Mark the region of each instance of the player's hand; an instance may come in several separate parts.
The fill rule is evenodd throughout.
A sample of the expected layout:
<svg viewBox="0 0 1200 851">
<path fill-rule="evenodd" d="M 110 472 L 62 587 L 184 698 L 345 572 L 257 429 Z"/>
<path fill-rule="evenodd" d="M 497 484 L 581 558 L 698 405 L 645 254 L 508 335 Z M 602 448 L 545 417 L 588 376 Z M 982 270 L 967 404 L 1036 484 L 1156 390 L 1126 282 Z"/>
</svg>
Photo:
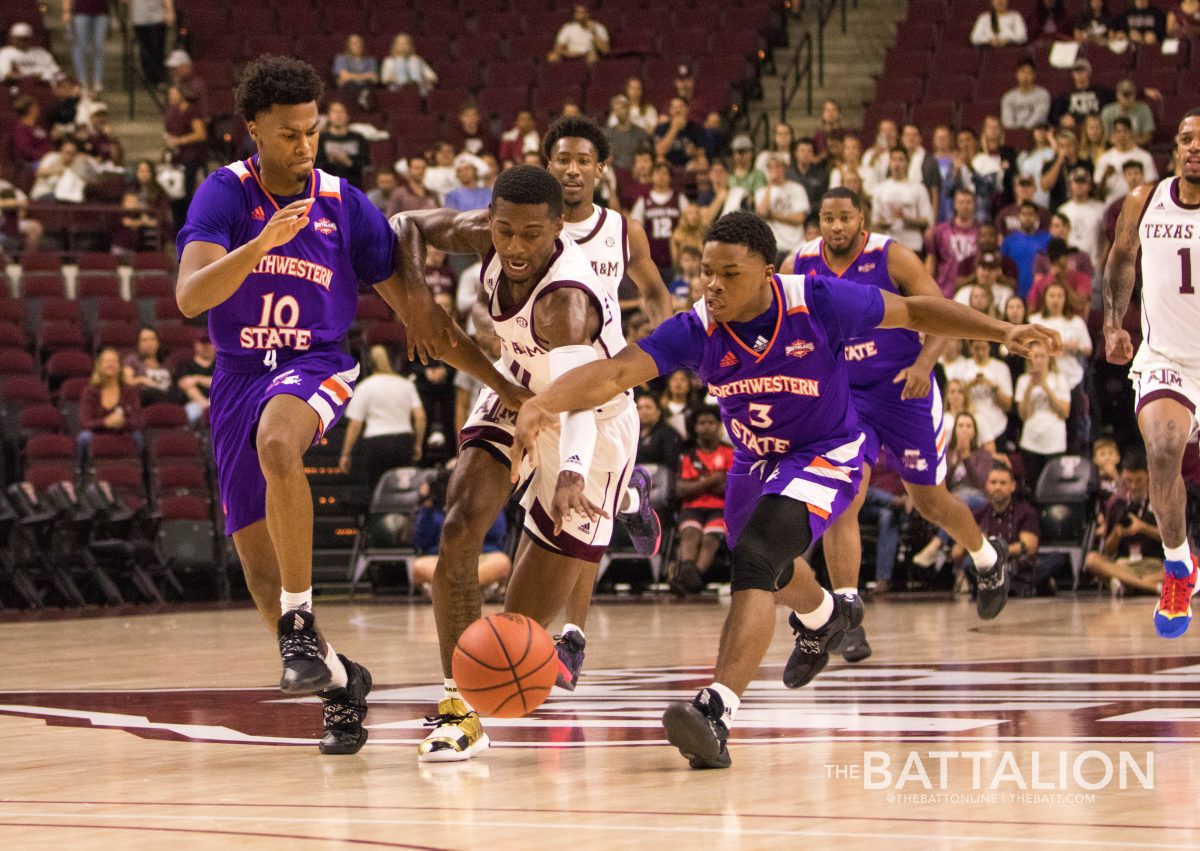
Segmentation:
<svg viewBox="0 0 1200 851">
<path fill-rule="evenodd" d="M 923 373 L 911 368 L 907 368 L 898 373 L 892 384 L 905 382 L 900 395 L 903 400 L 925 398 L 930 392 L 930 376 L 928 372 Z"/>
<path fill-rule="evenodd" d="M 1124 328 L 1104 328 L 1106 351 L 1106 358 L 1109 363 L 1121 365 L 1127 363 L 1132 359 L 1134 352 L 1132 342 L 1129 334 Z"/>
<path fill-rule="evenodd" d="M 420 299 L 410 299 L 408 315 L 402 317 L 406 327 L 407 354 L 410 360 L 418 359 L 426 365 L 432 360 L 439 360 L 447 349 L 458 346 L 453 320 L 431 297 Z"/>
<path fill-rule="evenodd" d="M 531 465 L 536 467 L 538 463 L 536 441 L 538 435 L 541 431 L 554 425 L 558 422 L 557 416 L 546 411 L 538 398 L 534 396 L 520 406 L 514 432 L 513 445 L 510 451 L 511 471 L 511 481 L 516 484 L 519 480 L 522 460 L 528 455 Z"/>
<path fill-rule="evenodd" d="M 1028 357 L 1030 345 L 1039 342 L 1046 346 L 1052 356 L 1062 354 L 1062 342 L 1061 335 L 1056 331 L 1039 324 L 1027 324 L 1011 327 L 1005 335 L 1004 344 L 1013 354 Z"/>
<path fill-rule="evenodd" d="M 597 523 L 602 517 L 606 518 L 610 515 L 601 508 L 594 505 L 585 495 L 586 482 L 583 476 L 573 471 L 560 471 L 550 510 L 550 515 L 554 522 L 554 535 L 560 534 L 564 523 L 573 523 L 577 514 Z"/>
<path fill-rule="evenodd" d="M 295 237 L 310 222 L 308 214 L 313 202 L 310 197 L 292 203 L 280 209 L 274 214 L 256 239 L 262 250 L 267 251 L 285 244 Z"/>
<path fill-rule="evenodd" d="M 515 412 L 519 412 L 527 400 L 531 399 L 534 395 L 531 391 L 520 385 L 510 383 L 504 389 L 502 393 L 498 394 L 502 405 L 509 410 Z"/>
</svg>

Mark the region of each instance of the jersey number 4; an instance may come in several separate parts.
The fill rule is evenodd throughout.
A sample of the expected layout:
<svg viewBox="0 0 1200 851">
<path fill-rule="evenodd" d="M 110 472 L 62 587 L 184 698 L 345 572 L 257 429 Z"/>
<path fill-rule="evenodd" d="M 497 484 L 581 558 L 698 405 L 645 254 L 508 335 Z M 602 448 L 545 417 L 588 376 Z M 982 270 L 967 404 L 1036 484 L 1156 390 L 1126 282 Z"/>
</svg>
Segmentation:
<svg viewBox="0 0 1200 851">
<path fill-rule="evenodd" d="M 276 301 L 276 294 L 273 292 L 262 295 L 263 306 L 258 327 L 274 327 L 295 328 L 299 322 L 299 304 L 295 297 L 288 295 L 283 296 Z M 265 352 L 263 364 L 273 371 L 277 365 L 277 350 L 269 349 Z"/>
<path fill-rule="evenodd" d="M 1194 294 L 1195 291 L 1193 286 L 1192 279 L 1191 247 L 1185 247 L 1178 250 L 1178 254 L 1181 259 L 1181 279 L 1180 294 Z"/>
</svg>

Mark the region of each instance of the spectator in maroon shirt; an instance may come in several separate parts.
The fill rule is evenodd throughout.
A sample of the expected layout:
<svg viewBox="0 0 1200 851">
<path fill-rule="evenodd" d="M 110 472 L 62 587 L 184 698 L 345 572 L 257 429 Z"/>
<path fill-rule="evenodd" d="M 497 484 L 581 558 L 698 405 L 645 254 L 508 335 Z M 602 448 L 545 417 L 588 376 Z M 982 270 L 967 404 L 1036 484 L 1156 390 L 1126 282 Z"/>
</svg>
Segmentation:
<svg viewBox="0 0 1200 851">
<path fill-rule="evenodd" d="M 94 434 L 130 434 L 141 445 L 142 412 L 137 388 L 125 383 L 119 356 L 115 348 L 109 347 L 101 350 L 96 359 L 91 379 L 81 396 L 79 412 L 81 429 L 77 442 L 81 462 L 87 461 L 88 451 Z"/>
<path fill-rule="evenodd" d="M 1009 561 L 1007 567 L 1011 574 L 1022 574 L 1032 577 L 1036 568 L 1040 529 L 1037 512 L 1027 501 L 1015 497 L 1016 480 L 1010 467 L 1002 462 L 996 461 L 989 472 L 986 484 L 988 503 L 974 514 L 984 535 L 990 538 L 997 538 L 1008 546 Z M 956 544 L 952 551 L 952 558 L 961 559 L 966 554 L 961 545 Z"/>
<path fill-rule="evenodd" d="M 478 156 L 487 153 L 497 154 L 498 145 L 483 121 L 480 111 L 474 104 L 468 104 L 461 109 L 457 122 L 450 126 L 447 134 L 448 140 L 454 147 L 456 152 L 467 152 Z"/>
<path fill-rule="evenodd" d="M 26 95 L 15 100 L 14 108 L 20 119 L 12 130 L 12 148 L 17 157 L 24 163 L 34 168 L 44 155 L 53 149 L 54 145 L 48 133 L 40 124 L 40 108 L 36 100 Z"/>
<path fill-rule="evenodd" d="M 407 170 L 391 197 L 386 213 L 389 218 L 399 213 L 415 210 L 437 208 L 439 204 L 436 194 L 426 187 L 424 180 L 428 164 L 424 157 L 412 157 L 407 160 Z"/>
<path fill-rule="evenodd" d="M 191 90 L 185 85 L 173 85 L 168 88 L 167 108 L 164 118 L 165 141 L 173 163 L 181 167 L 184 174 L 184 197 L 173 205 L 174 222 L 184 222 L 187 207 L 198 185 L 200 174 L 208 159 L 207 126 L 203 115 L 197 106 Z"/>
<path fill-rule="evenodd" d="M 183 49 L 175 49 L 168 57 L 165 64 L 170 78 L 170 84 L 184 86 L 190 91 L 193 101 L 203 117 L 207 119 L 209 113 L 207 94 L 207 85 L 203 79 L 194 74 L 193 65 L 189 55 Z"/>
</svg>

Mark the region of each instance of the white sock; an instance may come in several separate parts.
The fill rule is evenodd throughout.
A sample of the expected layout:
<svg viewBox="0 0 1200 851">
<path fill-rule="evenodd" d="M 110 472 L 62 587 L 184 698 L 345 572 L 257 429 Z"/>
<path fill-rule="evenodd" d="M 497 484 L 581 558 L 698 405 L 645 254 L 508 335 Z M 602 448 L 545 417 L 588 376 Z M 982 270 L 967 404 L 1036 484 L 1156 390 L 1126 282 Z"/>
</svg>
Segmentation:
<svg viewBox="0 0 1200 851">
<path fill-rule="evenodd" d="M 468 711 L 473 711 L 473 708 L 459 690 L 455 681 L 453 678 L 444 678 L 444 694 L 443 699 L 457 699 L 463 702 Z"/>
<path fill-rule="evenodd" d="M 624 504 L 618 513 L 629 514 L 636 513 L 640 508 L 640 494 L 635 488 L 626 488 Z"/>
<path fill-rule="evenodd" d="M 822 588 L 823 600 L 819 606 L 811 612 L 803 613 L 797 612 L 798 618 L 805 627 L 811 630 L 817 630 L 829 623 L 834 611 L 834 603 L 832 595 Z"/>
<path fill-rule="evenodd" d="M 988 539 L 984 536 L 982 546 L 977 551 L 967 551 L 977 569 L 986 572 L 995 565 L 998 560 L 998 554 Z"/>
<path fill-rule="evenodd" d="M 1186 540 L 1177 547 L 1168 547 L 1164 545 L 1164 560 L 1183 562 L 1191 567 L 1192 564 L 1191 552 Z"/>
<path fill-rule="evenodd" d="M 330 670 L 332 678 L 328 688 L 345 688 L 348 684 L 348 674 L 343 663 L 336 653 L 333 647 L 330 643 L 326 642 L 326 653 L 324 657 L 324 662 Z"/>
<path fill-rule="evenodd" d="M 578 633 L 581 639 L 585 639 L 585 634 L 582 628 L 570 622 L 564 624 L 561 634 L 564 635 L 570 631 L 574 631 Z"/>
<path fill-rule="evenodd" d="M 296 593 L 289 592 L 285 590 L 281 590 L 280 600 L 281 610 L 285 613 L 291 611 L 299 610 L 308 612 L 312 612 L 312 589 L 311 586 L 304 591 Z"/>
<path fill-rule="evenodd" d="M 731 725 L 733 720 L 740 705 L 740 698 L 730 689 L 722 684 L 714 682 L 708 688 L 718 694 L 722 701 L 724 709 L 723 714 L 723 720 L 727 727 Z"/>
<path fill-rule="evenodd" d="M 856 586 L 852 586 L 833 589 L 833 594 L 847 596 L 858 596 L 858 590 Z"/>
</svg>

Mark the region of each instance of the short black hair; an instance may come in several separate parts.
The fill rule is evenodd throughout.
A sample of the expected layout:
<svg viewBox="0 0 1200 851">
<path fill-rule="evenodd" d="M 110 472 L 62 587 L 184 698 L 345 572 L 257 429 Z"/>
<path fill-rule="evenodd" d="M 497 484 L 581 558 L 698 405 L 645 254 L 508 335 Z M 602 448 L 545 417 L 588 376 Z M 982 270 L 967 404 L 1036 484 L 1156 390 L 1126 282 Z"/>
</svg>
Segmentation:
<svg viewBox="0 0 1200 851">
<path fill-rule="evenodd" d="M 1036 214 L 1039 209 L 1038 205 L 1031 200 L 1026 200 L 1021 202 L 1018 206 L 1018 210 L 1023 210 L 1027 208 L 1032 208 Z"/>
<path fill-rule="evenodd" d="M 746 211 L 734 211 L 721 216 L 710 226 L 704 238 L 705 242 L 718 242 L 727 244 L 744 246 L 751 252 L 760 256 L 765 264 L 774 265 L 778 251 L 776 238 L 767 223 L 754 214 Z"/>
<path fill-rule="evenodd" d="M 989 473 L 1001 471 L 1005 473 L 1015 480 L 1015 475 L 1010 465 L 1002 461 L 997 460 L 993 460 Z"/>
<path fill-rule="evenodd" d="M 693 425 L 701 416 L 710 416 L 716 419 L 720 424 L 721 418 L 720 412 L 717 407 L 709 405 L 703 405 L 698 407 L 693 416 Z"/>
<path fill-rule="evenodd" d="M 861 211 L 862 207 L 861 199 L 857 193 L 852 190 L 845 187 L 840 186 L 829 189 L 822 196 L 821 201 L 822 205 L 826 200 L 834 200 L 841 199 L 848 200 L 855 209 Z"/>
<path fill-rule="evenodd" d="M 1051 239 L 1047 244 L 1046 252 L 1049 260 L 1053 262 L 1068 256 L 1071 252 L 1067 242 L 1065 240 L 1056 237 Z"/>
<path fill-rule="evenodd" d="M 1129 118 L 1123 116 L 1119 116 L 1114 118 L 1112 123 L 1114 128 L 1119 125 L 1128 130 L 1132 130 L 1132 123 Z"/>
<path fill-rule="evenodd" d="M 1148 468 L 1146 452 L 1139 446 L 1129 447 L 1121 453 L 1121 460 L 1118 466 L 1121 471 L 1138 472 L 1146 472 Z"/>
<path fill-rule="evenodd" d="M 1200 107 L 1191 110 L 1186 113 L 1182 118 L 1180 123 L 1189 118 L 1200 117 Z"/>
<path fill-rule="evenodd" d="M 595 150 L 598 161 L 602 163 L 609 159 L 611 150 L 607 137 L 595 121 L 585 116 L 562 116 L 554 122 L 547 131 L 543 139 L 543 152 L 547 161 L 551 160 L 553 147 L 562 138 L 581 138 L 590 142 Z"/>
<path fill-rule="evenodd" d="M 1015 66 L 1015 70 L 1019 70 L 1024 67 L 1028 67 L 1035 70 L 1035 64 L 1031 58 L 1026 57 L 1020 60 Z"/>
<path fill-rule="evenodd" d="M 1121 165 L 1122 171 L 1133 168 L 1143 172 L 1144 174 L 1144 164 L 1140 161 L 1136 159 L 1127 159 Z"/>
<path fill-rule="evenodd" d="M 320 101 L 324 87 L 315 70 L 305 62 L 291 57 L 274 55 L 264 55 L 250 62 L 245 68 L 234 92 L 236 111 L 247 121 L 255 120 L 259 113 L 270 110 L 275 104 L 288 106 Z"/>
<path fill-rule="evenodd" d="M 494 184 L 492 206 L 494 210 L 496 200 L 503 200 L 513 204 L 528 205 L 546 204 L 551 218 L 557 218 L 562 214 L 563 198 L 561 186 L 547 170 L 537 166 L 523 164 L 513 166 L 501 172 Z"/>
</svg>

